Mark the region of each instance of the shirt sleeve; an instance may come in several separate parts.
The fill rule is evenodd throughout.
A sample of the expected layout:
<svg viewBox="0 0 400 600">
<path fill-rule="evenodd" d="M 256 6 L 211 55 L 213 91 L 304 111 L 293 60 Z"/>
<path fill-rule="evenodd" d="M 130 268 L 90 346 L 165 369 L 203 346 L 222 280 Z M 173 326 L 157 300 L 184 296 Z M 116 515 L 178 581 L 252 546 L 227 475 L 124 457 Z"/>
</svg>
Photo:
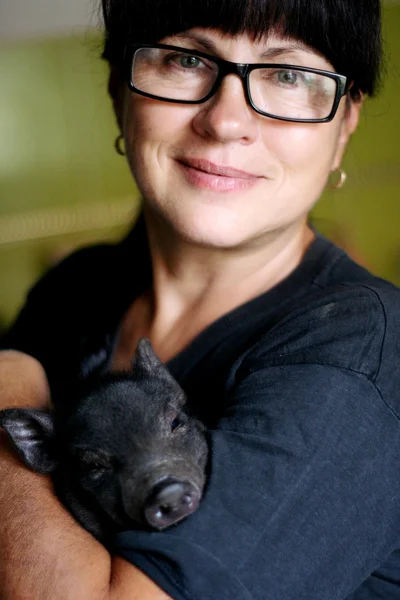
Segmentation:
<svg viewBox="0 0 400 600">
<path fill-rule="evenodd" d="M 209 479 L 204 499 L 198 511 L 181 524 L 162 533 L 123 532 L 116 538 L 116 552 L 139 567 L 176 600 L 345 600 L 389 556 L 399 542 L 400 508 L 400 432 L 398 418 L 388 407 L 374 381 L 360 367 L 369 363 L 375 373 L 379 354 L 372 362 L 368 348 L 376 350 L 371 338 L 377 336 L 356 316 L 342 325 L 333 318 L 336 340 L 323 320 L 313 328 L 313 345 L 308 349 L 308 328 L 293 319 L 282 333 L 276 332 L 282 343 L 282 352 L 269 362 L 264 355 L 251 360 L 238 373 L 226 404 L 225 413 L 218 427 L 210 433 L 211 455 Z M 329 364 L 335 353 L 331 348 L 336 344 L 342 354 L 352 349 L 352 356 L 344 358 L 337 354 L 337 364 Z M 356 315 L 358 309 L 350 300 L 347 309 Z"/>
</svg>

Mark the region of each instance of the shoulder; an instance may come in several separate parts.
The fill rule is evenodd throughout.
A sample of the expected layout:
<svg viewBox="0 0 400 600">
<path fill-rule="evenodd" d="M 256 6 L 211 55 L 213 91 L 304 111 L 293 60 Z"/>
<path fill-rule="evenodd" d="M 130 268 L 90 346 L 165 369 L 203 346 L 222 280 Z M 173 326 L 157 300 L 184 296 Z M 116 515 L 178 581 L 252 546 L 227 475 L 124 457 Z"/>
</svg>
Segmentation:
<svg viewBox="0 0 400 600">
<path fill-rule="evenodd" d="M 29 293 L 26 302 L 14 323 L 1 341 L 1 348 L 19 350 L 35 357 L 45 368 L 49 378 L 61 378 L 63 372 L 81 372 L 82 364 L 93 356 L 102 358 L 109 347 L 121 316 L 137 293 L 146 282 L 150 272 L 148 253 L 143 245 L 143 236 L 138 235 L 136 226 L 123 242 L 96 245 L 78 250 L 63 260 L 42 277 Z"/>
<path fill-rule="evenodd" d="M 70 311 L 74 308 L 79 312 L 85 312 L 85 308 L 94 309 L 96 304 L 102 304 L 123 297 L 131 291 L 149 270 L 149 264 L 147 244 L 145 237 L 142 219 L 139 219 L 128 235 L 121 241 L 114 243 L 105 243 L 89 246 L 76 250 L 47 272 L 35 285 L 28 294 L 27 306 L 52 304 L 53 307 L 65 307 Z"/>
<path fill-rule="evenodd" d="M 43 365 L 49 378 L 53 372 L 59 373 L 64 366 L 72 372 L 71 363 L 80 352 L 84 334 L 101 315 L 102 297 L 102 285 L 108 280 L 107 267 L 103 266 L 102 273 L 100 277 L 100 265 L 104 264 L 114 253 L 114 247 L 105 245 L 78 250 L 63 260 L 44 275 L 29 292 L 25 304 L 14 322 L 1 341 L 1 348 L 18 350 L 34 357 Z"/>
<path fill-rule="evenodd" d="M 381 376 L 383 367 L 392 368 L 396 360 L 400 363 L 400 290 L 395 286 L 373 275 L 352 261 L 343 252 L 337 252 L 334 260 L 324 265 L 304 292 L 291 302 L 287 310 L 282 311 L 271 327 L 256 339 L 244 358 L 242 365 L 265 365 L 309 363 L 327 365 L 361 374 L 375 383 Z"/>
<path fill-rule="evenodd" d="M 368 427 L 371 434 L 379 441 L 384 430 L 388 436 L 398 435 L 398 426 L 400 418 L 400 347 L 399 338 L 400 292 L 396 287 L 365 273 L 365 281 L 353 281 L 333 276 L 322 285 L 315 280 L 305 293 L 277 316 L 273 324 L 256 333 L 234 363 L 227 379 L 228 404 L 232 413 L 232 419 L 225 426 L 242 430 L 262 429 L 275 420 L 280 423 L 287 418 L 286 431 L 291 422 L 296 430 L 301 422 L 300 432 L 318 430 L 317 421 L 322 415 L 332 429 L 336 424 L 338 433 L 346 423 L 356 427 Z M 260 416 L 266 413 L 268 417 L 265 425 Z"/>
<path fill-rule="evenodd" d="M 89 287 L 98 279 L 100 272 L 104 281 L 110 273 L 107 267 L 115 261 L 117 256 L 117 246 L 110 244 L 103 244 L 83 248 L 76 250 L 58 263 L 43 275 L 29 292 L 28 297 L 31 298 L 40 294 L 46 294 L 50 291 L 63 297 L 65 293 L 69 294 L 75 290 L 84 287 Z"/>
</svg>

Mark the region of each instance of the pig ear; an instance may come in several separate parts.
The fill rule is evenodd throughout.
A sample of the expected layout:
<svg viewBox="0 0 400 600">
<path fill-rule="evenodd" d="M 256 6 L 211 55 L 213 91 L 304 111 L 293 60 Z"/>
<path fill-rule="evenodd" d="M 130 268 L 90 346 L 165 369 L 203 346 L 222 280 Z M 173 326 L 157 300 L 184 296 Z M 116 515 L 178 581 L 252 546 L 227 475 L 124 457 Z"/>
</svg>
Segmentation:
<svg viewBox="0 0 400 600">
<path fill-rule="evenodd" d="M 0 411 L 0 425 L 6 432 L 13 446 L 24 462 L 28 467 L 35 471 L 43 474 L 47 474 L 54 470 L 56 466 L 56 459 L 54 449 L 54 423 L 53 418 L 48 412 L 31 409 L 7 409 Z"/>
<path fill-rule="evenodd" d="M 150 340 L 147 338 L 142 338 L 138 343 L 136 351 L 136 358 L 134 364 L 134 368 L 136 373 L 152 377 L 161 375 L 166 377 L 168 376 L 172 381 L 172 378 L 167 369 L 154 352 Z"/>
<path fill-rule="evenodd" d="M 150 340 L 146 338 L 142 338 L 138 343 L 134 365 L 135 374 L 140 376 L 154 378 L 162 380 L 171 385 L 179 392 L 183 394 L 183 391 L 176 380 L 172 376 L 168 370 L 154 352 Z"/>
</svg>

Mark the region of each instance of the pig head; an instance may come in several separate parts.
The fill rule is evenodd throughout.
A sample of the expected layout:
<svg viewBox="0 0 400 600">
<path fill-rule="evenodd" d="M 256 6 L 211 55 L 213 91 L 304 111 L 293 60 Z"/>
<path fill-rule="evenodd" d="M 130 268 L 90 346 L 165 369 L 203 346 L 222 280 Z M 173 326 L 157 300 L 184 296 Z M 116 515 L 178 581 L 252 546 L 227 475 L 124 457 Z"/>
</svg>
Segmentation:
<svg viewBox="0 0 400 600">
<path fill-rule="evenodd" d="M 203 492 L 208 449 L 203 425 L 188 413 L 184 392 L 156 356 L 148 340 L 144 339 L 139 342 L 136 361 L 132 373 L 106 374 L 84 382 L 74 396 L 57 402 L 53 413 L 30 409 L 7 409 L 0 412 L 0 423 L 20 457 L 29 468 L 43 474 L 51 474 L 56 492 L 60 499 L 81 524 L 104 544 L 113 533 L 130 528 L 149 528 L 161 530 L 182 520 L 197 509 Z"/>
</svg>

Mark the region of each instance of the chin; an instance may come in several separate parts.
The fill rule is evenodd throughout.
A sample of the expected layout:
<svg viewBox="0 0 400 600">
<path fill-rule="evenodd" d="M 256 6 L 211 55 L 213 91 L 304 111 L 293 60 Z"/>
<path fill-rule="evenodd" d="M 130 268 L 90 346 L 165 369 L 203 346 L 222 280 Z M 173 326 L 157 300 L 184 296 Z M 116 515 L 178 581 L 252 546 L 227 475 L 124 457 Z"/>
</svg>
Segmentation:
<svg viewBox="0 0 400 600">
<path fill-rule="evenodd" d="M 219 214 L 215 214 L 215 211 L 200 211 L 202 212 L 190 215 L 176 215 L 170 222 L 175 232 L 186 242 L 194 245 L 218 249 L 233 249 L 245 245 L 261 235 L 259 224 L 253 223 L 246 223 L 245 219 L 239 218 L 239 215 Z"/>
<path fill-rule="evenodd" d="M 144 207 L 150 218 L 167 236 L 173 235 L 187 243 L 199 246 L 218 249 L 232 249 L 241 247 L 260 239 L 263 235 L 281 225 L 282 215 L 276 210 L 274 203 L 266 201 L 266 195 L 259 192 L 221 195 L 201 192 L 194 193 L 175 186 L 175 193 L 170 192 L 172 185 L 166 185 L 164 190 L 160 189 L 144 190 L 144 202 Z"/>
</svg>

